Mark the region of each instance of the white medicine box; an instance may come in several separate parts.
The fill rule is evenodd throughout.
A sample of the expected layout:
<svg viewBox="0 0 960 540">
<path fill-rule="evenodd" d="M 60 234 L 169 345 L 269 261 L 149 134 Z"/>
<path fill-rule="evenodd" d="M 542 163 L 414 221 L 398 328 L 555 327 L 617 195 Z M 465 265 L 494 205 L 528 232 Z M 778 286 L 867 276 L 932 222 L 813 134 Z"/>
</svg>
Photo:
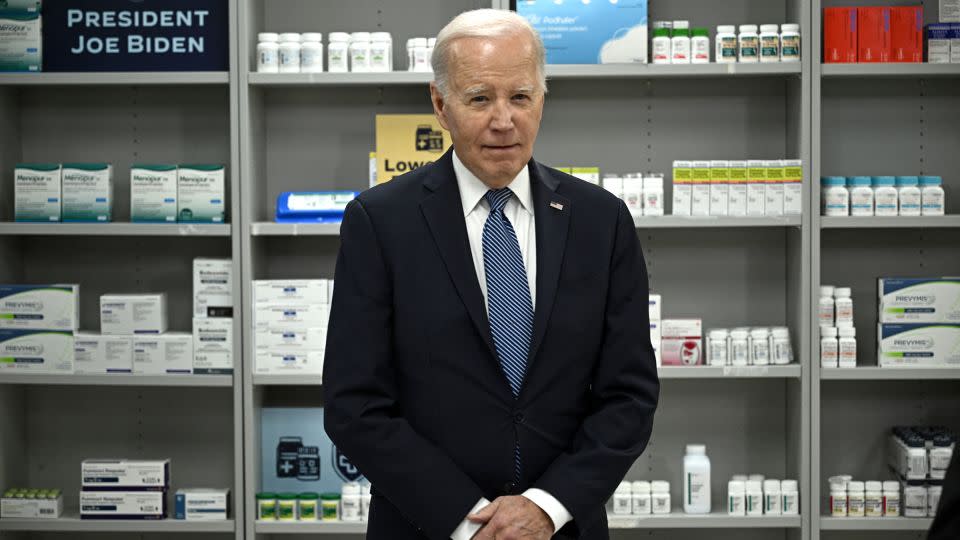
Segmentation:
<svg viewBox="0 0 960 540">
<path fill-rule="evenodd" d="M 219 259 L 197 258 L 193 263 L 194 317 L 233 317 L 233 282 L 232 261 L 228 259 Z"/>
<path fill-rule="evenodd" d="M 166 293 L 150 293 L 148 294 L 130 294 L 126 295 L 114 294 L 102 295 L 100 301 L 101 327 L 101 334 L 109 335 L 161 334 L 167 331 L 167 298 Z"/>
</svg>

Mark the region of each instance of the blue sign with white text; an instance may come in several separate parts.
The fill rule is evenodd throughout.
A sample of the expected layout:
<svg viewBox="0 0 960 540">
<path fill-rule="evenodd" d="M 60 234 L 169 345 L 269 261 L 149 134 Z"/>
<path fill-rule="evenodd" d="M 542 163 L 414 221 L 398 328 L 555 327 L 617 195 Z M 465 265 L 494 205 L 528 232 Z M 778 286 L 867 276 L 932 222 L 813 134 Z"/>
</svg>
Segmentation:
<svg viewBox="0 0 960 540">
<path fill-rule="evenodd" d="M 43 71 L 59 72 L 124 71 L 224 71 L 229 70 L 229 8 L 227 0 L 45 0 L 43 10 Z"/>
</svg>

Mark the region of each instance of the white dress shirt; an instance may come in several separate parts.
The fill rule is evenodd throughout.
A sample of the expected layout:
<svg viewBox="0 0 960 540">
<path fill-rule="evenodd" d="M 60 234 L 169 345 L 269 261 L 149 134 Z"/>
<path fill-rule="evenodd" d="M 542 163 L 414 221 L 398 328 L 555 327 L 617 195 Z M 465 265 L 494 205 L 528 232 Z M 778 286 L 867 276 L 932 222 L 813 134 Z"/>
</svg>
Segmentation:
<svg viewBox="0 0 960 540">
<path fill-rule="evenodd" d="M 490 207 L 484 196 L 491 189 L 465 166 L 454 151 L 452 156 L 454 169 L 459 189 L 471 252 L 480 287 L 486 304 L 487 292 L 482 245 L 483 228 L 490 212 Z M 535 218 L 528 167 L 524 167 L 508 186 L 514 194 L 504 207 L 504 215 L 508 218 L 516 233 L 527 276 L 532 305 L 536 309 L 536 239 Z M 541 489 L 529 489 L 522 494 L 542 509 L 552 520 L 555 533 L 572 519 L 572 515 L 556 498 Z M 451 540 L 470 540 L 481 527 L 465 519 L 451 535 Z M 482 497 L 469 514 L 474 514 L 491 503 Z"/>
</svg>

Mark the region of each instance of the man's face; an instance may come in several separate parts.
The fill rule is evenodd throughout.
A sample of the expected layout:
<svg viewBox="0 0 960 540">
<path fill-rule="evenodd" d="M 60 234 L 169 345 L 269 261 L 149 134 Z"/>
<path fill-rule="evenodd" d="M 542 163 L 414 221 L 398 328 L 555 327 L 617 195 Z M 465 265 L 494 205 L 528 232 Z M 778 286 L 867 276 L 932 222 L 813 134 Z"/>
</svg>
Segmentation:
<svg viewBox="0 0 960 540">
<path fill-rule="evenodd" d="M 492 188 L 505 187 L 531 159 L 543 111 L 544 95 L 540 88 L 534 50 L 530 37 L 521 35 L 496 38 L 464 38 L 453 42 L 450 50 L 449 95 L 444 97 L 432 83 L 431 94 L 435 112 L 442 126 L 450 132 L 458 155 L 465 165 L 485 183 Z"/>
</svg>

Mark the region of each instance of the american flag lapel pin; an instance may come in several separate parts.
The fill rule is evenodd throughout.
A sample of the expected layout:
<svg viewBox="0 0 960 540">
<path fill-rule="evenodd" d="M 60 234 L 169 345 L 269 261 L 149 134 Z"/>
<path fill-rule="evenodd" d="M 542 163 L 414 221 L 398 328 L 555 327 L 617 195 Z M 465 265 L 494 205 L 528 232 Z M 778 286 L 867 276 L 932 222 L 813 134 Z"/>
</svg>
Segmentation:
<svg viewBox="0 0 960 540">
<path fill-rule="evenodd" d="M 558 210 L 562 211 L 564 207 L 564 205 L 558 202 L 555 201 L 551 201 L 553 202 L 550 202 L 550 207 L 555 209 Z"/>
</svg>

